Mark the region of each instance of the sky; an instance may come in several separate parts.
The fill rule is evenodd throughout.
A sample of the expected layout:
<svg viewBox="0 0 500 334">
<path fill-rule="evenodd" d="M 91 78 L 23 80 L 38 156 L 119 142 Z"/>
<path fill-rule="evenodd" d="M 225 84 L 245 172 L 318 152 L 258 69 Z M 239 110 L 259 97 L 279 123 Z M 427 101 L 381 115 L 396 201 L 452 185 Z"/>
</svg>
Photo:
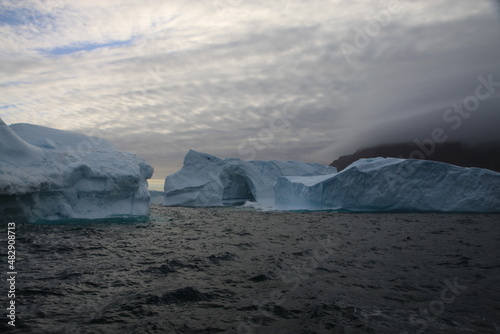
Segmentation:
<svg viewBox="0 0 500 334">
<path fill-rule="evenodd" d="M 29 123 L 102 137 L 110 141 L 119 149 L 134 153 L 148 161 L 156 169 L 149 189 L 162 189 L 164 177 L 181 169 L 184 155 L 192 149 L 224 158 L 232 157 L 247 160 L 295 160 L 328 164 L 342 154 L 349 154 L 360 148 L 388 142 L 442 140 L 478 143 L 500 139 L 500 2 L 491 0 L 440 0 L 426 1 L 404 0 L 307 0 L 214 0 L 210 1 L 188 0 L 105 0 L 0 0 L 0 116 L 7 124 Z"/>
</svg>

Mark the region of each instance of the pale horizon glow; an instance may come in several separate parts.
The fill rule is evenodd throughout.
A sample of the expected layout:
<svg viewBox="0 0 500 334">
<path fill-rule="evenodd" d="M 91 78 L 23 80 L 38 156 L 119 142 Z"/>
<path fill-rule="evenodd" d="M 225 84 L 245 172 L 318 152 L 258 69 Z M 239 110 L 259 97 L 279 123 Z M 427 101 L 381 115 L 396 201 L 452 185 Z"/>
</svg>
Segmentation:
<svg viewBox="0 0 500 334">
<path fill-rule="evenodd" d="M 165 180 L 163 179 L 150 179 L 146 182 L 148 182 L 148 188 L 149 190 L 164 191 L 164 184 Z"/>
</svg>

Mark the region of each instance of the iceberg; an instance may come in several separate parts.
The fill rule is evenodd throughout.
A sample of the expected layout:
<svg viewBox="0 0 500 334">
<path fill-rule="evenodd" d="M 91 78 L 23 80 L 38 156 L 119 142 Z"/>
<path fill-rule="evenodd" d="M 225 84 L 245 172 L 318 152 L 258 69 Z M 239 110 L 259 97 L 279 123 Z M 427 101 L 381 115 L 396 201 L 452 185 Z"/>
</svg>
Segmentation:
<svg viewBox="0 0 500 334">
<path fill-rule="evenodd" d="M 150 204 L 155 205 L 162 205 L 164 200 L 164 195 L 165 195 L 163 191 L 161 191 L 149 190 L 150 202 Z"/>
<path fill-rule="evenodd" d="M 121 216 L 141 216 L 149 214 L 149 196 L 146 180 L 152 176 L 153 168 L 143 160 L 132 154 L 116 150 L 112 144 L 100 138 L 29 124 L 14 124 L 9 127 L 0 118 L 0 216 L 2 220 L 27 221 L 66 219 L 94 219 Z"/>
<path fill-rule="evenodd" d="M 287 176 L 307 176 L 329 174 L 336 172 L 334 167 L 316 164 L 293 161 L 244 161 L 235 158 L 221 159 L 211 155 L 191 150 L 185 156 L 183 167 L 176 173 L 165 178 L 165 196 L 163 206 L 179 206 L 200 207 L 237 205 L 252 201 L 263 207 L 273 208 L 275 196 L 274 186 L 278 177 Z"/>
<path fill-rule="evenodd" d="M 364 212 L 500 212 L 500 173 L 478 168 L 467 168 L 433 161 L 390 158 L 376 158 L 372 159 L 361 159 L 353 163 L 341 172 L 322 176 L 298 177 L 279 177 L 275 187 L 276 198 L 275 207 L 280 210 L 331 210 Z"/>
</svg>

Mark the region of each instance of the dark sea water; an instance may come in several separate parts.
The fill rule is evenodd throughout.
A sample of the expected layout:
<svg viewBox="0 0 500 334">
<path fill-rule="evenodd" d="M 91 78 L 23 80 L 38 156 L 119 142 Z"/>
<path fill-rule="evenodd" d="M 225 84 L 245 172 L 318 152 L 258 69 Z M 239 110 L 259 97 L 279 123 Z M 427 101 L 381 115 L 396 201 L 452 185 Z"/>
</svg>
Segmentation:
<svg viewBox="0 0 500 334">
<path fill-rule="evenodd" d="M 16 328 L 8 327 L 5 314 L 8 287 L 4 280 L 1 296 L 3 317 L 0 327 L 1 333 L 223 333 L 500 333 L 500 215 L 440 214 L 355 214 L 324 212 L 261 212 L 231 208 L 198 209 L 154 207 L 150 219 L 139 221 L 68 222 L 64 224 L 16 224 Z M 2 277 L 6 277 L 6 238 L 2 237 Z"/>
</svg>

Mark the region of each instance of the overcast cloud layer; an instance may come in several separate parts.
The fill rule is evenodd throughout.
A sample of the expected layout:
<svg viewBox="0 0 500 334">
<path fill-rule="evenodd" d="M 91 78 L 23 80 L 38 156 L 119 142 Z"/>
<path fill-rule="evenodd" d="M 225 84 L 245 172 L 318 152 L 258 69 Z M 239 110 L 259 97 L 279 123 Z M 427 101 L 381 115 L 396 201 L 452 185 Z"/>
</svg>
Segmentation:
<svg viewBox="0 0 500 334">
<path fill-rule="evenodd" d="M 488 0 L 383 1 L 299 0 L 252 1 L 234 0 L 193 1 L 136 0 L 76 1 L 2 0 L 0 4 L 0 117 L 9 124 L 23 122 L 103 136 L 121 149 L 139 154 L 156 168 L 154 178 L 161 179 L 180 168 L 184 154 L 191 148 L 218 156 L 265 160 L 298 160 L 328 164 L 339 155 L 376 143 L 431 138 L 435 128 L 442 129 L 448 140 L 460 139 L 470 142 L 500 139 L 500 14 L 498 3 Z"/>
</svg>

